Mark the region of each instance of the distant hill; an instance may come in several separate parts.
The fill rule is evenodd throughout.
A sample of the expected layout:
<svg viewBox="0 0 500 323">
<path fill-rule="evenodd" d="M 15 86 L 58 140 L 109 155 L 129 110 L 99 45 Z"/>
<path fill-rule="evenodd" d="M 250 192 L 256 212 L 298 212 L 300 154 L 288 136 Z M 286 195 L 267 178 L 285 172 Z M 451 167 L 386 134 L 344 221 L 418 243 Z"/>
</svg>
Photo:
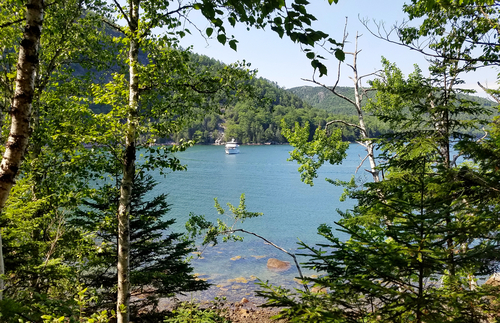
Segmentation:
<svg viewBox="0 0 500 323">
<path fill-rule="evenodd" d="M 338 115 L 355 115 L 353 108 L 348 102 L 333 94 L 328 90 L 322 87 L 316 86 L 301 86 L 288 89 L 289 92 L 296 95 L 303 100 L 312 106 Z M 354 88 L 350 87 L 336 87 L 339 93 L 349 98 L 354 100 Z"/>
<path fill-rule="evenodd" d="M 301 86 L 288 89 L 289 92 L 294 94 L 312 106 L 319 109 L 325 110 L 332 113 L 340 115 L 355 115 L 355 112 L 353 108 L 349 103 L 335 95 L 325 88 L 317 86 Z M 476 96 L 466 96 L 472 101 L 477 102 L 483 106 L 492 108 L 498 105 L 494 102 L 484 98 Z M 338 92 L 354 100 L 354 87 L 337 87 Z M 369 97 L 372 97 L 376 94 L 373 92 L 369 92 Z"/>
</svg>

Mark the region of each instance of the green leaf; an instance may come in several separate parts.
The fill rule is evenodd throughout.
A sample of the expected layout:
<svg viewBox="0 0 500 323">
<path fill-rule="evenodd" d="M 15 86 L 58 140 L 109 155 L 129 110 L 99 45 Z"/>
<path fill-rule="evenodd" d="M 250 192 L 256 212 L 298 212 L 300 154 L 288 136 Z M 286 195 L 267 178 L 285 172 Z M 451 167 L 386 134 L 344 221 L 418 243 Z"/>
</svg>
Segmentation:
<svg viewBox="0 0 500 323">
<path fill-rule="evenodd" d="M 226 35 L 222 34 L 219 34 L 217 37 L 217 39 L 221 44 L 225 45 L 226 41 L 227 37 L 226 39 Z"/>
<path fill-rule="evenodd" d="M 343 61 L 345 60 L 345 53 L 340 49 L 336 49 L 335 52 L 335 56 L 338 60 Z"/>
<path fill-rule="evenodd" d="M 237 51 L 237 43 L 238 41 L 234 39 L 233 39 L 229 41 L 229 45 L 231 49 L 234 49 L 232 50 Z"/>
<path fill-rule="evenodd" d="M 206 33 L 209 38 L 213 33 L 213 28 L 209 27 L 206 29 Z"/>
<path fill-rule="evenodd" d="M 312 59 L 316 58 L 315 57 L 315 53 L 311 52 L 309 52 L 306 54 L 307 58 Z"/>
</svg>

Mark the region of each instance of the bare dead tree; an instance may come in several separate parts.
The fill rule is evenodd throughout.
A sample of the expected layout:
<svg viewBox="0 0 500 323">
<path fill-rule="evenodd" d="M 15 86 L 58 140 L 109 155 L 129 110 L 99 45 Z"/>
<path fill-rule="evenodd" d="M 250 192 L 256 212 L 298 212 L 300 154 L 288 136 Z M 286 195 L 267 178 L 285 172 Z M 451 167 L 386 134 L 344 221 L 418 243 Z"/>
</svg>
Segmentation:
<svg viewBox="0 0 500 323">
<path fill-rule="evenodd" d="M 366 160 L 369 160 L 370 168 L 365 170 L 371 174 L 375 182 L 379 182 L 381 180 L 374 155 L 374 146 L 373 142 L 370 138 L 369 133 L 364 120 L 365 114 L 363 104 L 363 100 L 367 98 L 367 93 L 372 90 L 362 87 L 362 80 L 370 76 L 377 75 L 378 71 L 369 74 L 359 75 L 357 63 L 358 55 L 362 50 L 358 50 L 358 39 L 362 36 L 357 33 L 355 39 L 355 47 L 353 52 L 343 52 L 347 55 L 351 55 L 353 59 L 352 64 L 346 64 L 351 70 L 353 75 L 349 77 L 353 82 L 354 86 L 354 99 L 348 97 L 340 93 L 337 89 L 341 76 L 341 67 L 343 62 L 339 60 L 337 71 L 337 78 L 334 86 L 329 86 L 317 80 L 314 73 L 312 79 L 302 79 L 305 81 L 313 83 L 322 87 L 338 97 L 350 103 L 355 109 L 358 119 L 358 123 L 351 123 L 344 120 L 331 120 L 326 124 L 326 128 L 334 124 L 342 124 L 346 126 L 358 129 L 360 132 L 360 140 L 356 142 L 366 148 L 367 154 L 356 169 L 356 173 Z M 346 20 L 342 44 L 344 49 L 348 37 L 347 28 L 347 18 Z"/>
</svg>

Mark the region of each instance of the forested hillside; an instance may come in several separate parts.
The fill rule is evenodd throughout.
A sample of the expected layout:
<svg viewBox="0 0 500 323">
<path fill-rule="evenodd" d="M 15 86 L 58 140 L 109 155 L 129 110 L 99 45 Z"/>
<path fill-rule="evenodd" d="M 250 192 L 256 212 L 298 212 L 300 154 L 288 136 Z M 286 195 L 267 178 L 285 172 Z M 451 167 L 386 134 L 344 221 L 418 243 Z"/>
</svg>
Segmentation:
<svg viewBox="0 0 500 323">
<path fill-rule="evenodd" d="M 304 86 L 285 90 L 274 83 L 262 78 L 256 78 L 250 82 L 256 89 L 260 100 L 241 100 L 233 106 L 228 107 L 223 115 L 215 114 L 206 115 L 203 120 L 194 122 L 181 132 L 174 135 L 170 138 L 164 138 L 159 142 L 166 142 L 171 139 L 177 142 L 181 139 L 194 139 L 197 143 L 208 144 L 228 141 L 234 138 L 241 143 L 285 143 L 288 141 L 281 135 L 280 122 L 283 118 L 290 127 L 297 121 L 303 126 L 307 121 L 310 125 L 311 138 L 318 125 L 324 127 L 328 121 L 340 119 L 353 123 L 356 119 L 355 110 L 351 104 L 321 87 Z M 365 121 L 372 137 L 376 137 L 389 131 L 389 127 L 376 117 L 367 114 Z M 344 140 L 353 142 L 359 138 L 358 130 L 339 124 L 330 126 L 334 129 L 341 127 Z M 203 66 L 217 66 L 223 63 L 214 59 L 201 55 L 193 54 L 192 60 Z M 475 96 L 467 96 L 467 99 L 478 103 L 485 108 L 492 108 L 496 105 L 490 100 Z M 350 87 L 337 87 L 339 93 L 354 99 L 354 89 Z M 369 92 L 368 98 L 375 98 L 374 92 Z"/>
<path fill-rule="evenodd" d="M 296 95 L 307 103 L 314 107 L 336 114 L 343 115 L 355 115 L 355 112 L 349 103 L 322 87 L 316 86 L 301 86 L 288 89 L 289 92 Z M 487 99 L 476 96 L 467 96 L 467 99 L 478 103 L 485 107 L 493 107 L 497 104 Z M 350 87 L 337 87 L 337 91 L 341 94 L 347 97 L 354 99 L 354 88 Z M 371 92 L 367 92 L 369 98 L 375 98 L 375 92 Z"/>
<path fill-rule="evenodd" d="M 174 135 L 170 138 L 163 138 L 159 142 L 165 142 L 171 139 L 177 142 L 181 139 L 194 139 L 198 143 L 207 144 L 228 141 L 234 138 L 241 143 L 287 143 L 286 139 L 281 134 L 280 123 L 283 118 L 289 126 L 293 126 L 297 121 L 302 125 L 309 122 L 311 137 L 318 125 L 324 127 L 327 122 L 336 119 L 343 119 L 350 121 L 355 117 L 343 100 L 333 101 L 339 108 L 329 110 L 315 105 L 313 101 L 292 91 L 281 88 L 276 84 L 263 78 L 256 78 L 249 81 L 255 88 L 258 98 L 240 100 L 234 105 L 226 108 L 223 115 L 214 113 L 206 115 L 203 120 L 194 122 L 183 131 Z M 375 118 L 368 116 L 366 121 L 374 136 L 387 132 L 388 128 L 381 122 Z M 191 60 L 202 66 L 213 66 L 217 69 L 222 63 L 214 59 L 201 55 L 193 54 Z M 358 138 L 357 130 L 343 127 L 343 134 L 344 140 L 353 141 Z M 353 89 L 344 88 L 349 92 Z M 341 126 L 334 125 L 333 128 Z"/>
</svg>

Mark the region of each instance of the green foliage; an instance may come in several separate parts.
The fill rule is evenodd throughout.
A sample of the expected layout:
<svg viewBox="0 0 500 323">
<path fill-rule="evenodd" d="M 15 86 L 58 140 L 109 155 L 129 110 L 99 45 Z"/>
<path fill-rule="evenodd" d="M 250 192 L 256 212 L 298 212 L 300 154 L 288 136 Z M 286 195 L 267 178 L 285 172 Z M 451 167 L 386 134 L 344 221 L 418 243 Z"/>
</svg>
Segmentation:
<svg viewBox="0 0 500 323">
<path fill-rule="evenodd" d="M 88 289 L 81 289 L 78 293 L 75 299 L 77 305 L 79 309 L 79 317 L 70 317 L 68 318 L 63 316 L 59 317 L 55 317 L 52 315 L 42 315 L 43 323 L 71 322 L 90 323 L 108 323 L 111 319 L 115 318 L 115 314 L 114 310 L 109 313 L 105 310 L 97 313 L 93 313 L 90 317 L 86 317 L 84 314 L 85 309 L 89 304 L 93 302 L 93 297 L 88 297 L 86 293 Z"/>
<path fill-rule="evenodd" d="M 216 297 L 211 308 L 200 308 L 199 304 L 193 301 L 189 302 L 185 302 L 178 304 L 176 308 L 165 318 L 164 323 L 229 323 L 230 321 L 223 317 L 224 309 L 222 308 L 224 304 L 225 298 L 220 298 Z"/>
<path fill-rule="evenodd" d="M 312 134 L 318 125 L 324 125 L 332 116 L 325 112 L 317 109 L 312 109 L 297 97 L 264 79 L 252 79 L 248 84 L 254 88 L 255 97 L 248 99 L 240 99 L 236 104 L 227 106 L 222 114 L 208 114 L 201 120 L 192 124 L 174 136 L 173 140 L 177 141 L 181 138 L 195 140 L 200 143 L 213 143 L 217 140 L 227 141 L 234 138 L 243 143 L 285 143 L 286 139 L 281 135 L 280 124 L 281 119 L 284 118 L 291 123 L 298 121 L 302 124 L 307 121 L 314 126 L 311 127 Z"/>
<path fill-rule="evenodd" d="M 328 111 L 337 115 L 357 115 L 351 104 L 330 92 L 322 87 L 316 86 L 303 86 L 299 87 L 295 87 L 288 90 L 290 92 L 294 94 L 312 106 L 316 108 Z M 341 94 L 353 100 L 354 100 L 354 88 L 350 87 L 336 87 L 336 90 Z M 369 98 L 373 97 L 373 92 L 368 92 Z"/>
<path fill-rule="evenodd" d="M 293 131 L 290 129 L 283 118 L 281 125 L 283 134 L 294 148 L 290 155 L 289 161 L 295 160 L 300 166 L 298 170 L 301 174 L 301 180 L 305 183 L 313 186 L 313 181 L 317 176 L 317 171 L 326 161 L 332 165 L 341 163 L 346 156 L 346 152 L 350 143 L 342 141 L 341 135 L 341 131 L 337 130 L 332 133 L 319 127 L 316 130 L 312 141 L 309 141 L 309 126 L 308 122 L 303 128 L 297 122 Z"/>
<path fill-rule="evenodd" d="M 285 1 L 279 0 L 267 1 L 263 2 L 259 0 L 247 0 L 241 1 L 233 0 L 225 2 L 222 4 L 209 0 L 204 0 L 197 3 L 193 4 L 193 8 L 200 11 L 213 25 L 207 31 L 207 35 L 211 36 L 215 29 L 217 35 L 216 37 L 219 42 L 223 44 L 227 42 L 228 37 L 223 19 L 227 19 L 230 25 L 234 27 L 237 22 L 258 28 L 264 28 L 268 26 L 282 38 L 285 35 L 295 42 L 299 43 L 309 50 L 317 44 L 322 42 L 330 46 L 335 47 L 336 55 L 339 59 L 343 56 L 341 45 L 323 32 L 312 28 L 312 23 L 317 19 L 306 10 L 310 1 L 300 0 L 295 0 L 289 3 Z M 321 76 L 327 73 L 326 66 L 319 60 L 315 58 L 311 62 L 314 68 L 319 70 Z M 231 48 L 236 49 L 234 35 L 229 42 Z M 330 4 L 337 1 L 329 0 Z"/>
<path fill-rule="evenodd" d="M 410 20 L 419 20 L 419 26 L 406 25 L 399 29 L 398 33 L 402 41 L 407 44 L 415 44 L 422 38 L 433 39 L 429 47 L 433 50 L 437 51 L 442 58 L 448 61 L 459 59 L 472 67 L 484 65 L 498 64 L 500 60 L 496 39 L 499 31 L 497 27 L 499 16 L 499 7 L 492 1 L 429 1 L 425 0 L 415 1 L 403 6 L 403 10 L 407 13 Z"/>
<path fill-rule="evenodd" d="M 207 283 L 197 280 L 192 274 L 192 269 L 184 259 L 192 250 L 191 242 L 182 240 L 181 234 L 168 232 L 170 226 L 174 223 L 175 219 L 163 220 L 169 209 L 169 205 L 166 201 L 166 194 L 162 194 L 146 200 L 145 196 L 153 190 L 156 184 L 150 175 L 140 172 L 135 177 L 130 212 L 131 221 L 130 230 L 131 241 L 130 260 L 131 271 L 130 276 L 132 286 L 131 293 L 139 298 L 131 303 L 131 314 L 138 322 L 140 312 L 142 320 L 147 320 L 148 315 L 161 315 L 156 312 L 159 299 L 163 297 L 171 297 L 180 292 L 194 291 L 207 288 Z M 119 193 L 116 186 L 107 184 L 97 190 L 91 200 L 87 200 L 84 204 L 84 208 L 76 212 L 71 222 L 75 226 L 96 232 L 98 239 L 100 252 L 92 258 L 88 258 L 85 270 L 80 279 L 88 286 L 98 291 L 98 299 L 90 309 L 95 311 L 104 307 L 113 308 L 116 300 L 116 273 L 113 269 L 116 265 L 116 245 L 117 229 L 116 218 Z"/>
<path fill-rule="evenodd" d="M 8 309 L 0 311 L 6 316 L 2 320 L 7 322 L 16 321 L 21 318 L 36 320 L 43 314 L 48 313 L 71 316 L 74 311 L 74 294 L 79 285 L 78 277 L 84 261 L 87 256 L 97 251 L 94 242 L 94 236 L 90 233 L 67 225 L 66 220 L 67 213 L 73 200 L 60 199 L 56 194 L 46 196 L 41 189 L 38 196 L 45 196 L 37 199 L 33 193 L 34 183 L 32 178 L 22 178 L 14 188 L 1 217 L 3 227 L 2 232 L 4 259 L 6 267 L 4 298 L 0 307 Z M 62 185 L 61 189 L 63 194 L 65 189 Z"/>
<path fill-rule="evenodd" d="M 319 277 L 306 280 L 324 289 L 325 293 L 295 293 L 265 284 L 259 294 L 267 298 L 267 306 L 287 306 L 279 315 L 293 321 L 342 322 L 374 322 L 378 321 L 403 322 L 480 322 L 498 318 L 498 288 L 485 285 L 477 286 L 477 276 L 490 274 L 497 270 L 500 248 L 498 241 L 497 194 L 490 191 L 491 187 L 480 179 L 483 174 L 470 164 L 458 164 L 451 150 L 478 144 L 469 134 L 470 129 L 481 125 L 480 117 L 488 113 L 483 108 L 457 95 L 460 91 L 456 89 L 458 71 L 456 65 L 443 63 L 432 66 L 430 78 L 424 78 L 418 68 L 406 79 L 396 66 L 385 61 L 383 77 L 371 83 L 378 93 L 368 106 L 378 116 L 391 125 L 394 133 L 383 136 L 377 141 L 379 148 L 379 167 L 385 175 L 381 182 L 366 183 L 360 188 L 348 182 L 347 195 L 359 202 L 351 211 L 340 212 L 341 218 L 336 224 L 349 238 L 346 242 L 337 238 L 331 227 L 325 224 L 317 229 L 326 242 L 313 247 L 300 243 L 308 259 L 305 266 L 318 272 Z"/>
<path fill-rule="evenodd" d="M 203 246 L 212 243 L 213 246 L 217 245 L 219 236 L 223 236 L 223 242 L 232 241 L 243 241 L 242 237 L 234 234 L 235 231 L 242 231 L 236 228 L 237 223 L 242 223 L 247 219 L 262 216 L 262 213 L 246 211 L 245 196 L 243 193 L 240 197 L 240 203 L 237 207 L 227 202 L 231 215 L 225 217 L 229 220 L 229 225 L 225 220 L 217 219 L 215 224 L 205 219 L 206 216 L 190 214 L 189 220 L 186 224 L 186 228 L 192 239 L 203 236 Z M 215 207 L 219 215 L 225 215 L 225 210 L 220 205 L 216 197 L 215 200 Z"/>
</svg>

